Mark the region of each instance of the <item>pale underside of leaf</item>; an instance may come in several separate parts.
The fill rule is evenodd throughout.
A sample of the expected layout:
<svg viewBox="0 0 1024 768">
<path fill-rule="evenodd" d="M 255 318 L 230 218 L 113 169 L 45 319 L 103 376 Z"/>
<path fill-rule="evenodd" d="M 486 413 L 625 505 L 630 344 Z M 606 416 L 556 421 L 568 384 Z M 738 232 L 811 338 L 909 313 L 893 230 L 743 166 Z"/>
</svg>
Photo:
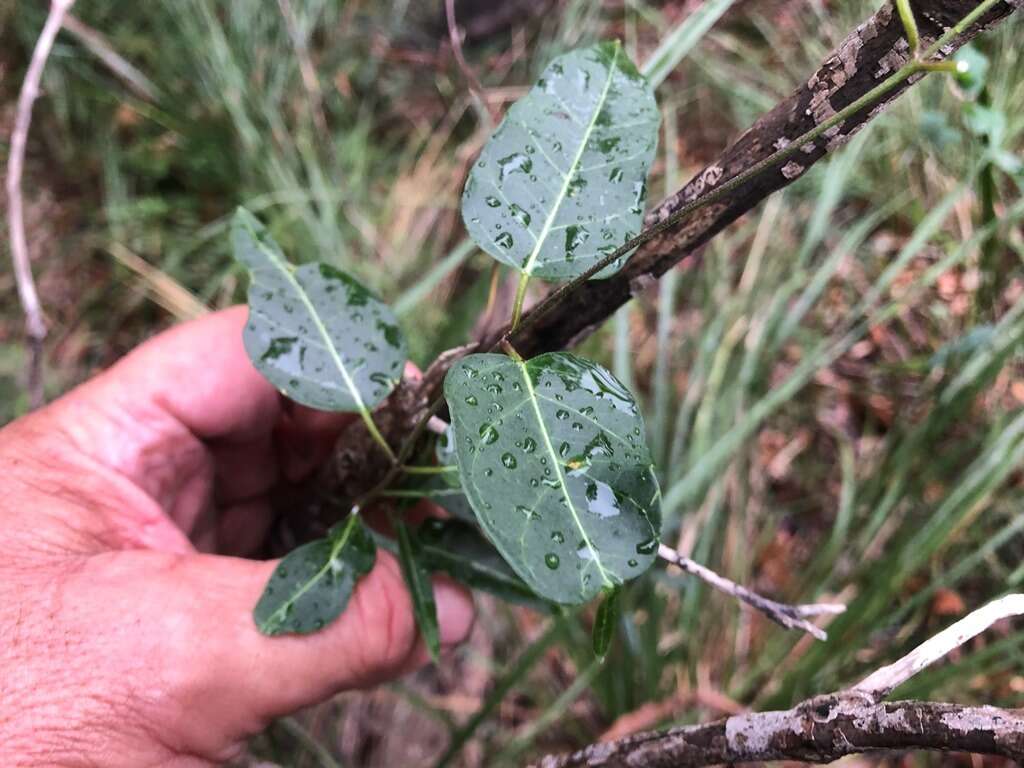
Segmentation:
<svg viewBox="0 0 1024 768">
<path fill-rule="evenodd" d="M 554 353 L 522 364 L 500 355 L 473 355 L 452 368 L 444 386 L 452 414 L 463 486 L 484 531 L 520 576 L 543 597 L 563 603 L 578 603 L 643 572 L 654 559 L 660 496 L 643 436 L 642 421 L 628 392 L 605 370 L 566 353 Z"/>
<path fill-rule="evenodd" d="M 469 234 L 491 256 L 529 275 L 547 279 L 566 279 L 578 275 L 639 231 L 646 197 L 646 176 L 655 152 L 660 117 L 651 89 L 616 43 L 606 43 L 568 53 L 552 62 L 533 89 L 511 109 L 474 166 L 464 192 L 462 210 Z M 604 270 L 599 277 L 614 273 L 621 263 Z"/>
<path fill-rule="evenodd" d="M 325 264 L 308 264 L 293 268 L 261 224 L 249 213 L 241 209 L 234 220 L 232 236 L 236 258 L 248 268 L 253 279 L 249 292 L 250 315 L 244 333 L 245 347 L 252 361 L 265 377 L 296 402 L 323 410 L 366 413 L 388 395 L 399 380 L 406 357 L 405 343 L 391 310 L 351 277 Z"/>
</svg>

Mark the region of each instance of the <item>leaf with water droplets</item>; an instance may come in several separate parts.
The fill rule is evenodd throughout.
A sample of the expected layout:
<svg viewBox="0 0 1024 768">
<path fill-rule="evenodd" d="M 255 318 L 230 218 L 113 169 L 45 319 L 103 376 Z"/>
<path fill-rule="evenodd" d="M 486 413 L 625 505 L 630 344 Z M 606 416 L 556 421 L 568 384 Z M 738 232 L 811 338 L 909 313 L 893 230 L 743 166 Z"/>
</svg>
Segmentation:
<svg viewBox="0 0 1024 768">
<path fill-rule="evenodd" d="M 345 608 L 358 580 L 372 569 L 376 556 L 375 543 L 357 515 L 351 515 L 332 529 L 328 536 L 303 545 L 290 552 L 276 568 L 254 610 L 254 620 L 260 632 L 267 635 L 306 634 L 318 631 L 338 617 Z"/>
<path fill-rule="evenodd" d="M 447 375 L 445 384 L 463 487 L 483 530 L 522 579 L 541 596 L 562 603 L 581 603 L 644 572 L 655 560 L 660 521 L 660 494 L 637 405 L 628 390 L 603 367 L 567 353 L 549 353 L 525 362 L 494 354 L 471 355 L 455 364 Z M 476 406 L 466 406 L 466 397 L 476 398 Z"/>
<path fill-rule="evenodd" d="M 392 311 L 352 277 L 324 263 L 311 263 L 296 267 L 288 263 L 275 241 L 253 215 L 240 207 L 234 217 L 231 236 L 235 258 L 247 267 L 253 280 L 248 293 L 249 315 L 243 335 L 246 350 L 255 367 L 273 384 L 294 401 L 322 410 L 366 413 L 391 392 L 400 379 L 407 356 L 405 341 Z"/>
<path fill-rule="evenodd" d="M 646 197 L 646 179 L 656 147 L 660 117 L 652 90 L 616 41 L 573 51 L 553 60 L 531 91 L 513 105 L 473 166 L 462 197 L 462 213 L 469 235 L 494 258 L 532 276 L 556 281 L 576 277 L 640 231 Z M 621 260 L 598 275 L 604 277 L 620 268 Z"/>
<path fill-rule="evenodd" d="M 446 573 L 452 578 L 472 588 L 488 592 L 506 601 L 530 606 L 542 610 L 548 610 L 550 605 L 539 598 L 511 568 L 494 546 L 483 536 L 475 526 L 460 520 L 428 519 L 417 530 L 417 538 L 423 563 L 432 570 Z"/>
<path fill-rule="evenodd" d="M 440 636 L 436 606 L 430 574 L 423 560 L 419 544 L 412 536 L 404 522 L 396 518 L 393 522 L 398 541 L 400 566 L 412 602 L 414 615 L 421 635 L 432 659 L 437 662 L 440 651 Z"/>
</svg>

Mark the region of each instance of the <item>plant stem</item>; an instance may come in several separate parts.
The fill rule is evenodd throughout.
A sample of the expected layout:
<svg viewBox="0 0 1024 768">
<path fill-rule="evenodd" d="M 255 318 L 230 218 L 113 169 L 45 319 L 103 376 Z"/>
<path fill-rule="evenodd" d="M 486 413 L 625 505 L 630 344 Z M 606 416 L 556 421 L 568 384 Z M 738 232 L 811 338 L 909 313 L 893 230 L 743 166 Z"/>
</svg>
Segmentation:
<svg viewBox="0 0 1024 768">
<path fill-rule="evenodd" d="M 530 279 L 529 273 L 523 272 L 520 277 L 516 292 L 511 321 L 511 331 L 514 331 L 518 326 L 522 317 L 523 307 L 527 289 Z"/>
<path fill-rule="evenodd" d="M 368 409 L 364 408 L 360 410 L 360 415 L 368 431 L 373 439 L 381 448 L 394 466 L 400 463 L 398 458 L 379 430 L 373 419 L 372 415 Z"/>
<path fill-rule="evenodd" d="M 919 34 L 912 8 L 910 7 L 909 0 L 895 0 L 895 4 L 905 31 L 910 48 L 916 55 L 920 45 Z"/>
<path fill-rule="evenodd" d="M 401 467 L 404 473 L 418 475 L 433 475 L 449 473 L 458 471 L 457 467 L 451 466 L 415 466 L 405 465 Z"/>
</svg>

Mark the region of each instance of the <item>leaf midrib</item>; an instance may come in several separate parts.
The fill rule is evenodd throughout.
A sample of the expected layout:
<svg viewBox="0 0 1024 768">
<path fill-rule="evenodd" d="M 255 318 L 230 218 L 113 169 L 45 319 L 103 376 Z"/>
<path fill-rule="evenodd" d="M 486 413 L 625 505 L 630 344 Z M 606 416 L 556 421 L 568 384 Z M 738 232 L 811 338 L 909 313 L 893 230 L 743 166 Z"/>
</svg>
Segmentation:
<svg viewBox="0 0 1024 768">
<path fill-rule="evenodd" d="M 331 565 L 345 547 L 350 539 L 355 526 L 359 523 L 357 515 L 352 513 L 337 542 L 333 544 L 328 558 L 322 567 L 291 597 L 282 604 L 263 624 L 261 628 L 272 628 L 276 625 L 283 626 L 283 620 L 286 616 L 289 609 L 293 606 L 331 569 Z"/>
<path fill-rule="evenodd" d="M 334 346 L 328 330 L 321 320 L 307 293 L 297 280 L 288 265 L 282 262 L 274 252 L 267 248 L 253 230 L 249 226 L 251 238 L 256 242 L 257 247 L 278 270 L 293 287 L 307 310 L 325 348 L 335 365 L 352 397 L 357 410 L 363 415 L 364 419 L 368 416 L 369 411 L 345 365 Z"/>
<path fill-rule="evenodd" d="M 580 519 L 575 506 L 569 493 L 567 483 L 559 457 L 554 449 L 539 406 L 538 398 L 535 392 L 531 378 L 525 362 L 519 361 L 513 361 L 520 371 L 538 424 L 538 428 L 558 477 L 560 489 L 572 516 L 574 523 L 579 531 L 588 550 L 592 553 L 594 562 L 604 583 L 610 586 L 614 586 L 616 582 L 610 578 L 603 566 L 600 553 L 594 546 L 585 527 Z"/>
<path fill-rule="evenodd" d="M 608 70 L 608 75 L 595 109 L 585 130 L 572 162 L 563 178 L 562 187 L 554 202 L 542 229 L 535 241 L 534 247 L 522 271 L 529 275 L 533 274 L 534 265 L 549 235 L 554 221 L 567 195 L 569 186 L 580 162 L 596 126 L 597 119 L 604 108 L 617 65 L 622 45 L 616 44 L 614 48 L 614 54 Z"/>
</svg>

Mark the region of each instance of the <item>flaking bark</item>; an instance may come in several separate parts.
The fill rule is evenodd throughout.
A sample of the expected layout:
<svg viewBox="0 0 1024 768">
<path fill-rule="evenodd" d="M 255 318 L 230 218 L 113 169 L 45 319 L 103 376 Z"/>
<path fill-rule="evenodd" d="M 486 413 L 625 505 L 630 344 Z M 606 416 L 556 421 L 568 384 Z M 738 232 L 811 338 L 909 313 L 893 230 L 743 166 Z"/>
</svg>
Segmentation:
<svg viewBox="0 0 1024 768">
<path fill-rule="evenodd" d="M 789 710 L 737 715 L 713 723 L 675 728 L 663 732 L 638 734 L 618 741 L 596 744 L 573 754 L 544 757 L 535 768 L 697 768 L 702 766 L 771 760 L 798 760 L 814 763 L 830 762 L 852 754 L 881 751 L 920 750 L 968 752 L 1024 760 L 1024 711 L 984 707 L 968 707 L 945 703 L 909 701 L 878 703 L 867 697 L 846 693 L 815 697 Z"/>
</svg>

